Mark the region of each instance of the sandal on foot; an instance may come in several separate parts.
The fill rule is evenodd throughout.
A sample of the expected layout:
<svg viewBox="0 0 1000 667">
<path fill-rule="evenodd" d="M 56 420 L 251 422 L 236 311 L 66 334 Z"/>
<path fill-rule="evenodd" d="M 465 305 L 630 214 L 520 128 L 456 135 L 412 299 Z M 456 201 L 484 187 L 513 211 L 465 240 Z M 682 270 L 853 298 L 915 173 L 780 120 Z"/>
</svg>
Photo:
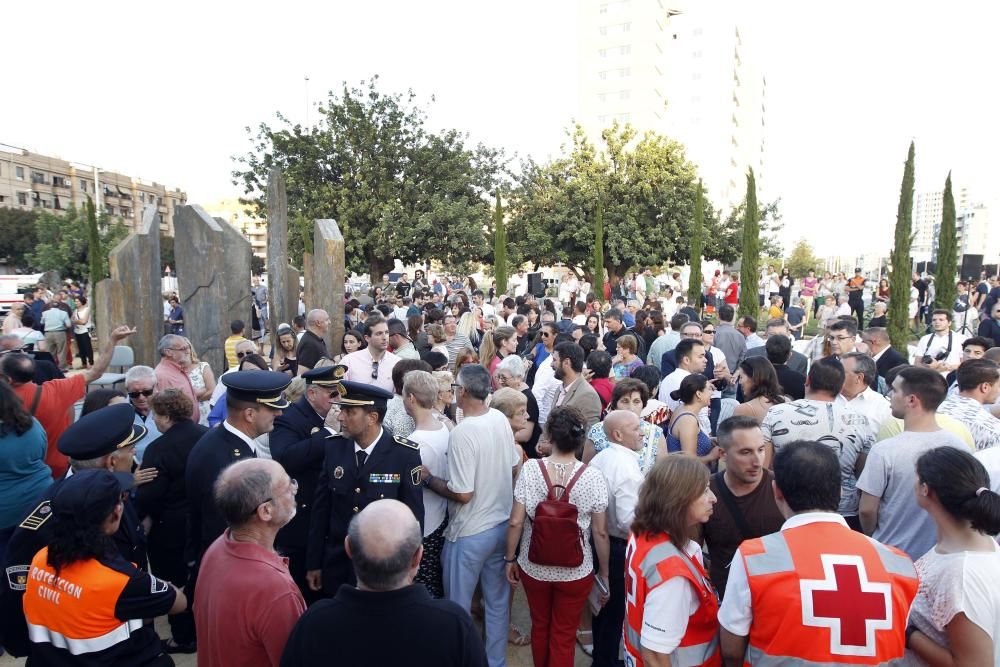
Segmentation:
<svg viewBox="0 0 1000 667">
<path fill-rule="evenodd" d="M 161 641 L 165 653 L 172 654 L 180 653 L 183 654 L 191 654 L 196 653 L 196 643 L 178 644 L 172 637 Z"/>
<path fill-rule="evenodd" d="M 508 637 L 508 643 L 519 647 L 528 646 L 530 643 L 530 637 L 525 635 L 518 627 L 510 623 Z"/>
</svg>

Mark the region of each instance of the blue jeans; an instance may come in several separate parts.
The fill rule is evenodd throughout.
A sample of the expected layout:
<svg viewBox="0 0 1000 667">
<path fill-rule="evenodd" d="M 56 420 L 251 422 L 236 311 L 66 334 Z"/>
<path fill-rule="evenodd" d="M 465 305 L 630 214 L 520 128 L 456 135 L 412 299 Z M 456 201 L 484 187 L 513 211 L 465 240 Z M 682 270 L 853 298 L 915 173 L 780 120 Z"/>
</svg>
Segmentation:
<svg viewBox="0 0 1000 667">
<path fill-rule="evenodd" d="M 506 579 L 504 560 L 508 524 L 505 522 L 475 535 L 459 538 L 454 542 L 446 541 L 442 553 L 443 578 L 445 597 L 470 612 L 472 598 L 477 582 L 481 585 L 485 622 L 485 648 L 490 667 L 505 667 L 509 621 L 509 584 Z"/>
</svg>

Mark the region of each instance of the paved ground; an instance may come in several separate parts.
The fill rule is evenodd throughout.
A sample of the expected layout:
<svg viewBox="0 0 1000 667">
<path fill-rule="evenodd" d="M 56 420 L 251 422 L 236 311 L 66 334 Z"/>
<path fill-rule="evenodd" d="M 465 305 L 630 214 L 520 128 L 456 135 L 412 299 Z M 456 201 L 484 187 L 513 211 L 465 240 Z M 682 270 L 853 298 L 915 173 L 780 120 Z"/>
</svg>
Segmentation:
<svg viewBox="0 0 1000 667">
<path fill-rule="evenodd" d="M 515 594 L 515 598 L 513 610 L 513 622 L 526 633 L 530 631 L 530 622 L 523 590 L 519 589 Z M 508 657 L 508 667 L 531 667 L 533 664 L 531 656 L 530 646 L 522 647 L 515 647 L 509 644 Z M 175 662 L 178 667 L 196 667 L 197 660 L 195 655 L 174 655 Z M 8 656 L 0 657 L 0 667 L 24 666 L 25 661 L 21 659 L 16 660 Z M 574 667 L 589 667 L 591 660 L 578 648 Z M 169 636 L 169 629 L 165 620 L 161 618 L 155 625 L 162 638 Z"/>
</svg>

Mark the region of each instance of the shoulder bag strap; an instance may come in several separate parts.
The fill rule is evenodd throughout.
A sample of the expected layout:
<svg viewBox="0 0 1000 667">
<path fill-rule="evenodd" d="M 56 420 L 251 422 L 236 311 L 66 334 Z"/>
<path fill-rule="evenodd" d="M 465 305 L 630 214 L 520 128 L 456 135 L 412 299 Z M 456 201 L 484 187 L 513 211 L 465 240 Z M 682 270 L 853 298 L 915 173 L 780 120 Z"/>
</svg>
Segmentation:
<svg viewBox="0 0 1000 667">
<path fill-rule="evenodd" d="M 717 483 L 718 495 L 725 504 L 738 528 L 742 534 L 744 539 L 751 539 L 753 536 L 749 525 L 743 513 L 737 504 L 734 496 L 726 484 L 724 478 L 724 472 L 718 472 L 713 475 Z"/>
<path fill-rule="evenodd" d="M 41 384 L 37 384 L 34 396 L 29 412 L 34 417 L 38 407 L 40 400 L 43 388 Z"/>
<path fill-rule="evenodd" d="M 588 466 L 585 464 L 581 464 L 576 473 L 572 477 L 568 483 L 564 488 L 564 491 L 561 498 L 566 500 L 568 502 L 569 493 L 577 481 L 584 471 Z"/>
<path fill-rule="evenodd" d="M 549 476 L 543 459 L 540 458 L 536 460 L 541 471 L 542 476 L 548 490 L 547 498 L 554 499 L 554 489 Z"/>
</svg>

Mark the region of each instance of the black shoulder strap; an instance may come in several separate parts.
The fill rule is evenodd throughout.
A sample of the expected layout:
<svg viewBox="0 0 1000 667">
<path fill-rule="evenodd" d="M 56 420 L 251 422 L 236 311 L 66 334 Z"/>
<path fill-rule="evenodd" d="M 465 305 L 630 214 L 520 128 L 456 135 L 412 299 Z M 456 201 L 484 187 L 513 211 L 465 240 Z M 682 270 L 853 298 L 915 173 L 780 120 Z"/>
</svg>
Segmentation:
<svg viewBox="0 0 1000 667">
<path fill-rule="evenodd" d="M 41 384 L 37 384 L 34 396 L 29 412 L 34 417 L 39 404 L 43 388 Z"/>
<path fill-rule="evenodd" d="M 720 471 L 713 475 L 718 491 L 718 495 L 725 504 L 729 512 L 741 533 L 744 539 L 750 539 L 754 536 L 746 519 L 743 513 L 738 506 L 734 496 L 726 484 L 724 477 L 724 471 Z"/>
</svg>

